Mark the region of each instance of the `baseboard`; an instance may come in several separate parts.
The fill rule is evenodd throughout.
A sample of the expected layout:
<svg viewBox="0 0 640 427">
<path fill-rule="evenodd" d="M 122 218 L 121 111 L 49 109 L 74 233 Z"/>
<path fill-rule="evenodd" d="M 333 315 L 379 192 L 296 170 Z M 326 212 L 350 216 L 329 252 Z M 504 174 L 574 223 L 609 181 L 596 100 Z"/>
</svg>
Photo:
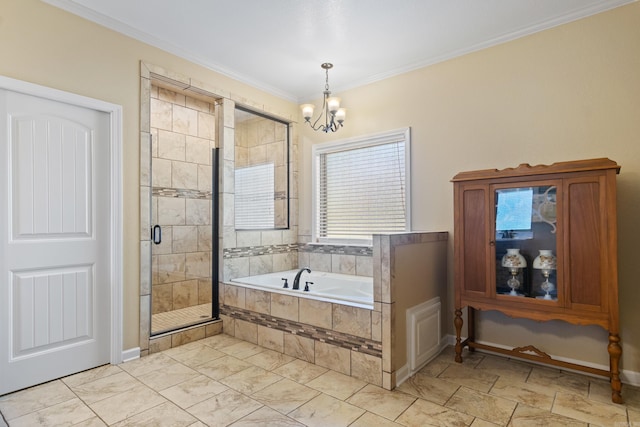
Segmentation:
<svg viewBox="0 0 640 427">
<path fill-rule="evenodd" d="M 122 353 L 122 363 L 126 362 L 140 358 L 140 347 L 136 347 L 126 350 L 125 349 Z"/>
<path fill-rule="evenodd" d="M 561 361 L 585 366 L 597 369 L 608 371 L 610 366 L 606 365 L 602 365 L 575 359 L 558 356 L 550 355 L 553 359 Z M 621 381 L 625 384 L 636 386 L 640 386 L 640 372 L 637 372 L 623 369 L 620 373 Z M 502 345 L 484 341 L 477 341 L 478 343 L 504 349 L 510 350 L 512 347 Z M 508 357 L 503 354 L 489 351 L 491 350 L 476 349 L 476 351 L 495 355 L 502 357 Z M 448 335 L 446 341 L 448 341 L 449 345 L 455 345 L 456 340 L 454 335 Z M 565 368 L 562 368 L 563 370 L 578 373 L 584 375 L 590 375 L 584 372 Z M 543 366 L 548 366 L 543 363 L 539 363 L 531 360 L 526 360 L 527 362 Z M 463 337 L 462 340 L 467 339 Z"/>
</svg>

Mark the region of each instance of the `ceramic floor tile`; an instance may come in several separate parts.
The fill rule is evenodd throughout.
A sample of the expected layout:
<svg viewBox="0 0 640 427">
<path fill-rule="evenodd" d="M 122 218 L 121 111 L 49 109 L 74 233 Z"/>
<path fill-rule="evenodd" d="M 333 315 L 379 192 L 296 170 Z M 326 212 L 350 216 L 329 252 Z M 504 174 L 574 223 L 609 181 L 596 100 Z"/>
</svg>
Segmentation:
<svg viewBox="0 0 640 427">
<path fill-rule="evenodd" d="M 160 426 L 183 427 L 190 426 L 198 420 L 190 414 L 170 402 L 166 402 L 140 413 L 115 424 L 114 427 L 137 427 Z"/>
<path fill-rule="evenodd" d="M 400 427 L 401 425 L 387 419 L 378 415 L 373 414 L 369 412 L 368 411 L 348 427 Z"/>
<path fill-rule="evenodd" d="M 134 377 L 146 374 L 153 371 L 160 370 L 176 362 L 175 360 L 163 353 L 156 353 L 131 361 L 123 363 L 118 366 Z"/>
<path fill-rule="evenodd" d="M 531 383 L 514 382 L 510 379 L 500 377 L 490 391 L 490 394 L 511 400 L 534 407 L 545 410 L 550 411 L 555 397 L 555 390 L 547 387 Z"/>
<path fill-rule="evenodd" d="M 483 360 L 486 355 L 482 353 L 475 351 L 472 352 L 468 350 L 468 348 L 463 349 L 462 354 L 462 358 L 463 360 L 461 364 L 455 362 L 455 351 L 453 345 L 444 349 L 434 360 L 438 361 L 439 360 L 458 365 L 461 365 L 469 367 L 475 367 Z"/>
<path fill-rule="evenodd" d="M 622 394 L 624 403 L 627 407 L 632 409 L 636 411 L 640 411 L 640 387 L 631 386 L 624 384 L 622 390 Z"/>
<path fill-rule="evenodd" d="M 487 394 L 478 392 L 462 386 L 445 405 L 448 408 L 471 415 L 496 424 L 502 425 L 506 425 L 511 417 L 516 406 L 516 402 Z"/>
<path fill-rule="evenodd" d="M 237 344 L 243 342 L 243 341 L 239 339 L 226 334 L 219 334 L 214 336 L 208 337 L 198 341 L 197 342 L 215 349 L 220 349 L 228 347 L 232 345 Z"/>
<path fill-rule="evenodd" d="M 228 390 L 186 409 L 190 413 L 196 417 L 208 426 L 213 427 L 219 427 L 226 426 L 238 420 L 262 407 L 262 404 L 244 395 L 233 390 Z"/>
<path fill-rule="evenodd" d="M 199 340 L 173 347 L 163 351 L 162 353 L 170 357 L 174 358 L 180 354 L 196 349 L 200 349 L 204 347 L 212 348 L 207 346 L 203 343 L 204 339 L 203 340 Z"/>
<path fill-rule="evenodd" d="M 583 396 L 587 397 L 589 388 L 589 381 L 588 377 L 576 374 L 569 373 L 555 369 L 535 366 L 527 380 L 528 383 L 532 383 Z"/>
<path fill-rule="evenodd" d="M 570 393 L 560 392 L 556 394 L 556 398 L 551 412 L 592 424 L 601 425 L 613 425 L 616 423 L 627 423 L 627 418 L 626 409 L 622 406 L 614 404 L 606 404 L 593 401 L 581 396 Z"/>
<path fill-rule="evenodd" d="M 423 374 L 420 372 L 409 378 L 397 388 L 397 390 L 411 395 L 443 405 L 448 401 L 451 396 L 459 389 L 459 385 Z"/>
<path fill-rule="evenodd" d="M 128 391 L 99 401 L 89 405 L 92 410 L 103 420 L 110 425 L 145 411 L 167 401 L 163 397 L 154 391 L 143 385 L 140 385 Z"/>
<path fill-rule="evenodd" d="M 482 392 L 488 392 L 493 385 L 497 381 L 498 376 L 462 365 L 456 365 L 451 365 L 442 372 L 438 377 L 439 378 L 450 382 L 454 384 L 460 385 Z"/>
<path fill-rule="evenodd" d="M 9 421 L 20 416 L 60 403 L 70 400 L 76 397 L 72 391 L 60 380 L 50 382 L 0 397 L 0 411 L 8 422 Z"/>
<path fill-rule="evenodd" d="M 79 423 L 73 425 L 75 426 L 72 427 L 106 427 L 107 425 L 101 419 L 96 416 L 93 416 L 93 417 L 89 419 Z"/>
<path fill-rule="evenodd" d="M 531 365 L 514 360 L 501 357 L 486 355 L 481 362 L 476 365 L 476 369 L 495 375 L 499 376 L 504 379 L 509 379 L 512 381 L 525 382 L 530 374 L 532 369 Z"/>
<path fill-rule="evenodd" d="M 261 427 L 265 426 L 272 427 L 305 427 L 304 425 L 268 407 L 264 407 L 244 417 L 238 421 L 230 425 L 230 427 Z"/>
<path fill-rule="evenodd" d="M 509 427 L 588 427 L 588 424 L 574 419 L 569 418 L 536 408 L 531 407 L 526 405 L 518 404 L 509 424 Z"/>
<path fill-rule="evenodd" d="M 500 427 L 500 425 L 483 420 L 479 418 L 475 418 L 470 427 Z"/>
<path fill-rule="evenodd" d="M 640 411 L 637 411 L 632 409 L 628 409 L 627 412 L 628 412 L 629 422 L 639 426 L 640 426 Z"/>
<path fill-rule="evenodd" d="M 138 380 L 154 390 L 159 391 L 194 378 L 202 374 L 180 363 L 175 363 L 162 370 L 162 372 L 155 371 L 139 376 Z"/>
<path fill-rule="evenodd" d="M 306 385 L 343 401 L 364 387 L 368 383 L 331 370 L 330 370 L 309 382 Z"/>
<path fill-rule="evenodd" d="M 303 385 L 289 379 L 285 378 L 284 379 L 266 387 L 250 396 L 252 398 L 284 414 L 288 413 L 317 396 L 321 392 Z"/>
<path fill-rule="evenodd" d="M 141 385 L 141 383 L 126 372 L 120 372 L 120 373 L 100 378 L 96 380 L 71 387 L 71 390 L 87 404 L 91 404 L 99 401 L 119 394 L 130 390 Z"/>
<path fill-rule="evenodd" d="M 71 387 L 80 385 L 85 383 L 94 381 L 98 379 L 124 372 L 118 365 L 105 365 L 75 374 L 61 379 L 67 386 Z"/>
<path fill-rule="evenodd" d="M 231 375 L 219 380 L 223 384 L 241 393 L 249 395 L 258 391 L 282 379 L 283 377 L 255 366 L 251 366 L 246 369 L 235 374 Z"/>
<path fill-rule="evenodd" d="M 345 401 L 359 407 L 390 420 L 394 420 L 412 404 L 417 398 L 413 396 L 399 392 L 389 391 L 374 385 L 369 384 Z"/>
<path fill-rule="evenodd" d="M 253 364 L 267 370 L 271 371 L 290 362 L 294 360 L 294 358 L 285 354 L 281 353 L 271 350 L 267 350 L 262 352 L 244 359 L 245 361 Z"/>
<path fill-rule="evenodd" d="M 293 418 L 307 426 L 312 427 L 325 427 L 330 426 L 334 427 L 347 426 L 364 414 L 364 410 L 337 399 L 326 394 L 321 394 L 290 413 L 289 417 Z"/>
<path fill-rule="evenodd" d="M 439 426 L 469 426 L 472 422 L 474 417 L 442 406 L 422 399 L 417 399 L 408 409 L 395 420 L 399 424 L 410 427 Z"/>
<path fill-rule="evenodd" d="M 228 355 L 235 357 L 239 359 L 244 359 L 259 353 L 265 351 L 266 349 L 260 346 L 247 342 L 243 341 L 236 344 L 231 345 L 227 347 L 220 348 L 220 350 Z"/>
<path fill-rule="evenodd" d="M 588 399 L 603 403 L 609 404 L 612 402 L 611 398 L 612 392 L 610 383 L 605 380 L 596 380 L 592 378 L 590 381 Z M 630 409 L 634 409 L 640 411 L 640 390 L 639 388 L 623 384 L 622 390 L 622 394 L 624 406 Z"/>
<path fill-rule="evenodd" d="M 195 369 L 199 372 L 212 378 L 218 380 L 234 374 L 252 366 L 250 363 L 243 361 L 231 356 L 226 356 L 199 366 Z"/>
<path fill-rule="evenodd" d="M 193 368 L 223 357 L 225 356 L 225 354 L 208 346 L 203 345 L 171 356 L 174 359 L 188 366 Z"/>
<path fill-rule="evenodd" d="M 10 423 L 11 427 L 31 427 L 36 425 L 41 426 L 48 426 L 55 427 L 63 425 L 73 425 L 90 419 L 95 417 L 95 413 L 78 398 L 73 399 L 33 412 L 11 420 Z"/>
<path fill-rule="evenodd" d="M 301 384 L 305 384 L 312 380 L 329 371 L 328 369 L 297 359 L 296 359 L 291 362 L 273 370 L 274 373 L 293 380 Z"/>
<path fill-rule="evenodd" d="M 449 360 L 444 360 L 446 359 L 440 357 L 436 357 L 435 359 L 430 362 L 418 371 L 418 373 L 432 377 L 436 377 L 442 373 L 451 363 L 455 363 L 453 359 Z"/>
<path fill-rule="evenodd" d="M 175 403 L 182 408 L 187 408 L 210 398 L 229 389 L 222 384 L 204 375 L 200 376 L 166 389 L 160 392 L 161 395 Z"/>
</svg>

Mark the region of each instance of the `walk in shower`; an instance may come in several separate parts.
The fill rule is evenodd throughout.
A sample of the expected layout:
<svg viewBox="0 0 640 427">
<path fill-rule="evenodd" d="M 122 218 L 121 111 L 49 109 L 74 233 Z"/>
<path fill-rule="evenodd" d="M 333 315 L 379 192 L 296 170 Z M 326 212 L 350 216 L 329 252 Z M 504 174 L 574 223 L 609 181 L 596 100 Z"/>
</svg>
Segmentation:
<svg viewBox="0 0 640 427">
<path fill-rule="evenodd" d="M 150 110 L 151 144 L 151 317 L 151 336 L 208 321 L 217 317 L 217 281 L 212 281 L 212 277 L 217 277 L 217 200 L 217 188 L 216 107 L 214 101 L 192 97 L 183 93 L 152 84 Z"/>
</svg>

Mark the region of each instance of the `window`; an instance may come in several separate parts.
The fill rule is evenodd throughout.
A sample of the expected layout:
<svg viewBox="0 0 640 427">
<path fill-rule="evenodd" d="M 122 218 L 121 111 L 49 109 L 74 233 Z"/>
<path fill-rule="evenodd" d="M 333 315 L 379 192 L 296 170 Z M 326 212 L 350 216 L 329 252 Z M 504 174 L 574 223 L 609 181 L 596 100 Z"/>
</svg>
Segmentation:
<svg viewBox="0 0 640 427">
<path fill-rule="evenodd" d="M 342 141 L 316 145 L 313 148 L 314 207 L 313 242 L 370 244 L 374 233 L 399 232 L 410 230 L 409 175 L 410 128 L 399 130 Z"/>
<path fill-rule="evenodd" d="M 254 229 L 273 228 L 274 220 L 274 163 L 266 163 L 266 164 L 243 167 L 235 169 L 235 229 Z"/>
</svg>

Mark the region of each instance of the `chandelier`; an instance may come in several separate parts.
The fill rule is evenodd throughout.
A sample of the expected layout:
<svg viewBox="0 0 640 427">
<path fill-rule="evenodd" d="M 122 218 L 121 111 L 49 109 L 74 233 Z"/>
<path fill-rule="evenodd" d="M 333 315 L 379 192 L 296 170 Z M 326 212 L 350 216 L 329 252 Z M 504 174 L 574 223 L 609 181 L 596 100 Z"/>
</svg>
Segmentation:
<svg viewBox="0 0 640 427">
<path fill-rule="evenodd" d="M 321 130 L 326 133 L 330 132 L 336 132 L 343 124 L 345 118 L 346 112 L 345 108 L 340 108 L 340 99 L 335 97 L 330 97 L 331 93 L 329 89 L 328 76 L 328 72 L 334 65 L 330 63 L 324 63 L 320 66 L 325 70 L 326 76 L 325 90 L 323 92 L 323 106 L 320 114 L 313 123 L 311 121 L 315 107 L 313 104 L 305 104 L 301 106 L 304 119 L 315 131 Z M 320 119 L 324 116 L 324 120 Z"/>
</svg>

